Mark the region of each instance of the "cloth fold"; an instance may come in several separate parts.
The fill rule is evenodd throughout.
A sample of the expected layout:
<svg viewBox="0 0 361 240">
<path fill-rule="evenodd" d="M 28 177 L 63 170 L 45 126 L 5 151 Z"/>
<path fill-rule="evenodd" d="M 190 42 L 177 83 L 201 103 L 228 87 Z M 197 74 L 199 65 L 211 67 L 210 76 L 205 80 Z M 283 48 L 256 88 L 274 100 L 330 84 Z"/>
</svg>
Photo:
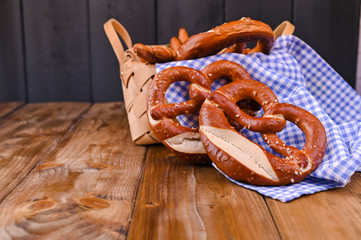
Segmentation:
<svg viewBox="0 0 361 240">
<path fill-rule="evenodd" d="M 327 148 L 325 156 L 320 166 L 310 175 L 299 183 L 285 186 L 265 187 L 241 183 L 227 177 L 233 182 L 244 187 L 254 190 L 266 196 L 282 201 L 287 202 L 306 194 L 311 194 L 321 191 L 344 186 L 348 183 L 356 170 L 361 171 L 361 96 L 314 51 L 311 47 L 295 36 L 291 35 L 285 35 L 277 39 L 269 55 L 258 53 L 247 55 L 232 53 L 212 56 L 194 60 L 170 62 L 156 65 L 157 73 L 167 68 L 175 66 L 186 66 L 200 70 L 211 63 L 218 60 L 228 60 L 238 63 L 246 69 L 254 79 L 264 83 L 274 91 L 280 102 L 286 102 L 300 107 L 314 114 L 324 125 L 327 135 Z M 287 121 L 287 127 L 277 135 L 288 145 L 302 148 L 305 141 L 303 133 L 293 124 Z M 182 102 L 188 99 L 188 89 L 189 83 L 183 82 L 176 82 L 171 85 L 165 94 L 168 102 Z M 242 134 L 272 153 L 277 154 L 265 144 L 260 134 L 246 130 L 241 130 Z M 198 114 L 178 116 L 178 120 L 183 126 L 198 127 Z M 212 91 L 227 83 L 226 79 L 219 79 L 212 84 Z"/>
</svg>

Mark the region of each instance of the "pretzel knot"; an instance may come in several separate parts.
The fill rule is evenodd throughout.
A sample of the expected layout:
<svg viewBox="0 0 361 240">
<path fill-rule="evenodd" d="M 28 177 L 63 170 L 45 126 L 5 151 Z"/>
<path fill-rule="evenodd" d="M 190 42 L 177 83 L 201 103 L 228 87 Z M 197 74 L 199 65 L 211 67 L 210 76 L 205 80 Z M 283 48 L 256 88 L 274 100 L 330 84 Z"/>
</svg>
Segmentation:
<svg viewBox="0 0 361 240">
<path fill-rule="evenodd" d="M 150 125 L 154 133 L 159 140 L 179 157 L 188 162 L 195 163 L 209 163 L 211 162 L 200 140 L 198 129 L 181 126 L 174 118 L 180 115 L 195 113 L 199 111 L 204 101 L 211 92 L 211 83 L 220 78 L 226 78 L 232 81 L 240 79 L 251 79 L 251 77 L 245 69 L 239 65 L 233 62 L 222 60 L 210 64 L 201 71 L 186 67 L 175 67 L 169 68 L 157 74 L 149 86 L 148 97 L 148 117 Z M 179 103 L 173 103 L 169 104 L 165 103 L 165 92 L 171 84 L 178 81 L 183 81 L 190 82 L 189 91 L 190 100 Z M 246 102 L 242 104 L 242 109 L 254 115 L 254 110 L 250 109 L 250 103 Z M 242 126 L 234 122 L 239 130 Z"/>
<path fill-rule="evenodd" d="M 281 185 L 299 182 L 316 169 L 321 162 L 326 150 L 326 133 L 320 121 L 313 115 L 307 111 L 293 105 L 279 102 L 272 90 L 263 83 L 253 80 L 244 68 L 233 62 L 222 60 L 210 64 L 201 71 L 186 67 L 175 67 L 169 68 L 157 74 L 149 86 L 147 102 L 147 112 L 150 125 L 157 138 L 179 157 L 188 162 L 200 164 L 213 162 L 223 173 L 236 180 L 258 185 Z M 286 145 L 276 134 L 284 129 L 287 120 L 292 122 L 302 130 L 306 138 L 305 146 L 300 150 L 295 147 Z M 165 92 L 171 84 L 178 81 L 190 82 L 189 91 L 190 100 L 179 103 L 165 103 Z M 241 126 L 252 131 L 260 132 L 264 140 L 272 149 L 281 154 L 284 158 L 273 155 L 256 143 L 252 142 L 237 131 Z M 179 124 L 175 118 L 180 115 L 199 112 L 200 129 L 185 127 Z M 263 117 L 255 117 L 248 114 L 248 109 L 241 108 L 239 103 L 246 100 L 256 102 L 264 111 Z M 211 93 L 211 83 L 219 78 L 226 78 L 232 82 Z"/>
<path fill-rule="evenodd" d="M 211 91 L 211 81 L 200 71 L 186 67 L 174 67 L 164 70 L 157 74 L 150 84 L 148 92 L 148 117 L 151 128 L 158 139 L 167 147 L 184 160 L 189 162 L 201 164 L 211 162 L 208 157 L 200 140 L 198 129 L 181 126 L 174 118 L 179 115 L 195 113 L 199 110 L 202 104 Z M 178 81 L 183 81 L 190 82 L 189 92 L 190 100 L 180 103 L 165 103 L 165 95 L 166 91 L 171 84 Z"/>
<path fill-rule="evenodd" d="M 290 104 L 280 103 L 270 88 L 256 80 L 238 80 L 222 87 L 212 93 L 204 103 L 200 111 L 200 136 L 207 153 L 217 167 L 226 175 L 236 180 L 256 185 L 284 185 L 300 181 L 317 168 L 321 162 L 326 150 L 326 134 L 322 124 L 316 117 L 307 111 Z M 302 150 L 287 145 L 275 134 L 284 128 L 287 119 L 291 121 L 302 130 L 306 138 L 306 142 Z M 278 157 L 270 153 L 238 132 L 230 125 L 226 116 L 252 131 L 261 132 L 263 138 L 269 146 L 285 158 Z M 236 102 L 244 99 L 253 99 L 261 105 L 264 111 L 263 117 L 257 118 L 249 116 L 237 107 Z"/>
<path fill-rule="evenodd" d="M 268 54 L 274 43 L 275 37 L 273 32 L 270 26 L 260 21 L 253 20 L 249 18 L 242 18 L 242 19 L 225 23 L 208 31 L 197 34 L 190 37 L 184 28 L 179 28 L 178 38 L 172 37 L 170 41 L 170 46 L 166 45 L 162 46 L 148 46 L 138 43 L 133 46 L 134 51 L 142 61 L 153 64 L 178 60 L 183 60 L 194 59 L 222 53 L 238 53 L 249 54 L 257 52 L 261 52 Z M 246 43 L 254 41 L 258 42 L 255 48 L 250 49 L 246 48 Z"/>
</svg>

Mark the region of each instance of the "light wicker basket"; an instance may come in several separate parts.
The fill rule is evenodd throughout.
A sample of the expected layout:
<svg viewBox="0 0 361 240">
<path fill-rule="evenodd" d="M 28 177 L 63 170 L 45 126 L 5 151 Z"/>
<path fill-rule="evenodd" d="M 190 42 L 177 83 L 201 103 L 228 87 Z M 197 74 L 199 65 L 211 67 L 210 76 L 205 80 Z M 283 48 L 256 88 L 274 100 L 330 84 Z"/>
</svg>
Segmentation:
<svg viewBox="0 0 361 240">
<path fill-rule="evenodd" d="M 160 143 L 153 133 L 149 125 L 146 112 L 146 98 L 149 84 L 155 75 L 156 72 L 154 64 L 148 64 L 141 62 L 132 49 L 133 44 L 130 36 L 127 31 L 119 22 L 114 19 L 109 19 L 104 25 L 104 29 L 119 62 L 120 68 L 120 77 L 122 82 L 122 86 L 124 101 L 129 123 L 131 135 L 133 142 L 138 145 L 146 145 Z M 274 31 L 276 37 L 281 35 L 292 34 L 294 30 L 294 26 L 287 21 L 283 21 Z M 127 50 L 125 51 L 122 44 L 121 38 L 127 46 Z"/>
</svg>

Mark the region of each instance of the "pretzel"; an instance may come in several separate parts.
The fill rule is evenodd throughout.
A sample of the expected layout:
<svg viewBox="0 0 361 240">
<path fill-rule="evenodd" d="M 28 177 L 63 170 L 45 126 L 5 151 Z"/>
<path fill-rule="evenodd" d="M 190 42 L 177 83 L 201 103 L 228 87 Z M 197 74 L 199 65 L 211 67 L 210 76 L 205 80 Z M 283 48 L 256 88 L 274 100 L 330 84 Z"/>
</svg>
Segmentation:
<svg viewBox="0 0 361 240">
<path fill-rule="evenodd" d="M 170 40 L 170 47 L 174 52 L 175 54 L 175 56 L 177 51 L 180 47 L 183 44 L 187 41 L 189 37 L 187 32 L 184 28 L 180 28 L 178 34 L 178 38 L 176 37 L 172 37 Z M 231 46 L 223 49 L 217 54 L 230 53 L 241 53 L 245 51 L 246 44 L 244 43 L 236 43 Z"/>
<path fill-rule="evenodd" d="M 265 85 L 254 80 L 239 80 L 224 86 L 213 92 L 203 104 L 200 113 L 200 136 L 207 153 L 215 165 L 226 175 L 236 180 L 256 185 L 282 185 L 299 182 L 316 169 L 321 162 L 326 150 L 326 133 L 320 121 L 309 112 L 293 105 L 283 103 L 279 103 L 273 92 Z M 286 145 L 277 137 L 276 132 L 282 131 L 286 120 L 293 122 L 305 133 L 306 143 L 302 150 Z M 263 138 L 270 147 L 286 158 L 280 158 L 270 153 L 258 144 L 251 141 L 235 130 L 228 122 L 226 115 L 230 116 L 233 120 L 253 131 L 261 132 Z M 236 102 L 245 98 L 249 98 L 258 102 L 264 110 L 264 116 L 257 119 L 248 116 L 237 107 Z"/>
<path fill-rule="evenodd" d="M 232 53 L 244 53 L 245 51 L 246 43 L 236 43 L 231 46 L 223 49 L 219 52 L 216 54 Z"/>
<path fill-rule="evenodd" d="M 173 61 L 175 57 L 175 52 L 170 48 L 166 46 L 149 46 L 139 43 L 133 45 L 133 51 L 137 54 L 141 61 L 151 64 L 169 62 L 169 61 Z"/>
<path fill-rule="evenodd" d="M 165 45 L 148 46 L 140 43 L 134 44 L 133 49 L 136 54 L 137 54 L 141 61 L 152 64 L 158 63 L 162 63 L 171 61 L 175 60 L 176 52 L 181 45 L 189 38 L 187 32 L 184 28 L 180 28 L 178 34 L 178 38 L 176 37 L 172 37 L 170 41 L 170 47 L 169 47 Z"/>
<path fill-rule="evenodd" d="M 248 72 L 240 65 L 230 61 L 224 60 L 220 60 L 215 62 L 214 62 L 209 65 L 203 69 L 202 68 L 202 72 L 210 79 L 211 83 L 220 78 L 226 78 L 232 81 L 243 79 L 252 79 Z M 256 102 L 249 99 L 243 101 L 237 102 L 237 106 L 249 115 L 255 116 L 260 109 L 260 105 Z M 243 128 L 243 126 L 229 118 L 231 125 L 235 127 L 238 131 Z"/>
<path fill-rule="evenodd" d="M 217 53 L 223 49 L 237 43 L 257 41 L 258 45 L 255 50 L 268 54 L 274 42 L 275 37 L 271 28 L 266 24 L 260 21 L 252 20 L 249 18 L 243 18 L 239 20 L 226 23 L 212 29 L 210 31 L 198 34 L 191 37 L 178 49 L 175 60 L 181 60 L 194 59 L 212 55 Z"/>
<path fill-rule="evenodd" d="M 170 47 L 174 52 L 175 53 L 184 42 L 188 40 L 189 37 L 187 32 L 184 28 L 180 28 L 178 34 L 178 38 L 176 37 L 172 37 L 170 40 Z"/>
<path fill-rule="evenodd" d="M 239 79 L 252 79 L 246 70 L 239 65 L 233 62 L 224 60 L 220 60 L 210 64 L 201 71 L 185 67 L 173 67 L 165 70 L 156 75 L 149 88 L 148 99 L 148 116 L 150 125 L 158 139 L 159 139 L 179 157 L 189 162 L 198 163 L 205 163 L 209 162 L 209 158 L 204 156 L 205 152 L 199 138 L 198 129 L 190 128 L 186 128 L 171 120 L 179 115 L 198 112 L 201 105 L 211 91 L 211 83 L 220 78 L 226 78 L 232 81 Z M 182 103 L 164 104 L 164 97 L 165 93 L 169 85 L 177 81 L 187 81 L 191 82 L 189 89 L 190 100 Z M 249 102 L 242 104 L 245 111 L 252 111 L 247 109 Z M 243 127 L 235 122 L 234 124 L 238 130 Z M 192 144 L 197 141 L 199 142 L 197 147 L 193 148 Z M 193 141 L 191 145 L 187 143 Z M 197 151 L 197 155 L 193 154 Z"/>
<path fill-rule="evenodd" d="M 226 23 L 214 28 L 207 32 L 200 33 L 189 37 L 187 31 L 181 27 L 178 33 L 178 38 L 172 37 L 170 41 L 170 46 L 148 46 L 138 43 L 133 46 L 134 51 L 142 61 L 153 64 L 177 60 L 186 60 L 199 58 L 222 53 L 241 53 L 248 54 L 256 52 L 262 52 L 268 54 L 274 43 L 274 34 L 271 28 L 266 24 L 260 21 L 253 20 L 249 18 L 243 18 L 239 20 Z M 253 41 L 257 41 L 256 47 L 252 49 L 245 49 L 246 42 L 252 42 Z"/>
<path fill-rule="evenodd" d="M 203 164 L 211 162 L 200 140 L 198 129 L 182 126 L 173 119 L 178 115 L 194 113 L 198 111 L 211 90 L 211 83 L 207 77 L 200 71 L 186 67 L 173 67 L 164 70 L 156 75 L 150 84 L 147 97 L 147 113 L 150 126 L 157 138 L 176 155 L 187 162 L 198 164 Z M 168 87 L 173 83 L 178 81 L 185 81 L 190 82 L 189 92 L 190 100 L 180 103 L 165 104 L 165 93 Z"/>
</svg>

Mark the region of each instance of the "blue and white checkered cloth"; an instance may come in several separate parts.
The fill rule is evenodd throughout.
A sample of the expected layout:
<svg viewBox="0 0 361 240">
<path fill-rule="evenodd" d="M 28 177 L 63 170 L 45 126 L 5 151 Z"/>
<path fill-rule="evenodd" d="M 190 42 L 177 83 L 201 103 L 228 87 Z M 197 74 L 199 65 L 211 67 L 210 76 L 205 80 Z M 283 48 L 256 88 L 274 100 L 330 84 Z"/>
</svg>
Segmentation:
<svg viewBox="0 0 361 240">
<path fill-rule="evenodd" d="M 324 125 L 327 135 L 327 150 L 322 163 L 314 172 L 301 182 L 291 185 L 270 187 L 254 186 L 230 180 L 242 186 L 256 191 L 266 196 L 282 201 L 287 202 L 306 194 L 311 194 L 321 191 L 345 186 L 350 180 L 355 171 L 361 171 L 361 96 L 338 74 L 309 46 L 297 37 L 290 35 L 277 38 L 269 56 L 258 52 L 248 56 L 241 54 L 225 54 L 212 56 L 200 59 L 165 63 L 156 65 L 157 73 L 172 66 L 186 66 L 201 70 L 210 63 L 223 59 L 233 61 L 244 67 L 254 79 L 264 83 L 274 91 L 280 102 L 287 102 L 307 110 L 316 116 Z M 288 121 L 286 129 L 277 134 L 285 143 L 299 148 L 303 147 L 305 140 L 303 133 L 293 124 Z M 188 99 L 188 82 L 175 82 L 167 89 L 166 97 L 169 102 L 181 102 Z M 251 140 L 258 143 L 272 153 L 277 154 L 265 144 L 260 134 L 246 130 L 240 131 Z M 198 117 L 196 113 L 190 116 L 179 116 L 178 119 L 182 125 L 198 127 Z M 222 79 L 214 82 L 211 89 L 215 89 L 225 84 L 226 80 Z"/>
</svg>

